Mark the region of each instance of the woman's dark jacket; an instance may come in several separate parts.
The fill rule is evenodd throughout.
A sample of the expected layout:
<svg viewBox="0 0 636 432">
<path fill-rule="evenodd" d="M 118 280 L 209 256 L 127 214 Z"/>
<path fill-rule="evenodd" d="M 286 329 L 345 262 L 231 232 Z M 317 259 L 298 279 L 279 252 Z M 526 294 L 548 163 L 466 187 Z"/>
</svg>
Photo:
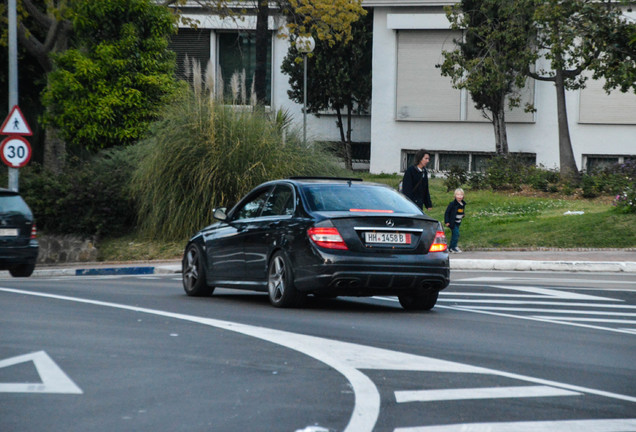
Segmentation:
<svg viewBox="0 0 636 432">
<path fill-rule="evenodd" d="M 462 208 L 455 198 L 452 202 L 450 202 L 445 212 L 444 223 L 449 224 L 449 228 L 454 228 L 456 223 L 456 218 L 458 210 Z M 466 203 L 462 200 L 464 214 L 465 216 L 465 209 Z"/>
<path fill-rule="evenodd" d="M 420 171 L 416 165 L 411 165 L 406 171 L 403 178 L 402 189 L 403 194 L 405 195 L 421 208 L 423 206 L 426 208 L 431 208 L 433 207 L 429 191 L 427 170 Z"/>
</svg>

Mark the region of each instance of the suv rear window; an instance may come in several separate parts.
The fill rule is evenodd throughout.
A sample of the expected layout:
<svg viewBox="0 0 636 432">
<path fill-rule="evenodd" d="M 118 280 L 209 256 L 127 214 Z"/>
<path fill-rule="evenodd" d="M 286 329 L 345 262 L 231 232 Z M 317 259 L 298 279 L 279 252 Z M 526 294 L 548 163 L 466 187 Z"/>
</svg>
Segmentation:
<svg viewBox="0 0 636 432">
<path fill-rule="evenodd" d="M 0 194 L 0 213 L 4 214 L 11 213 L 18 213 L 23 214 L 30 217 L 32 216 L 31 212 L 29 208 L 20 195 L 6 194 Z"/>
<path fill-rule="evenodd" d="M 416 205 L 407 198 L 391 188 L 377 185 L 355 185 L 351 186 L 347 184 L 310 184 L 303 187 L 311 211 L 352 211 L 361 210 L 384 211 L 412 214 L 421 212 Z"/>
</svg>

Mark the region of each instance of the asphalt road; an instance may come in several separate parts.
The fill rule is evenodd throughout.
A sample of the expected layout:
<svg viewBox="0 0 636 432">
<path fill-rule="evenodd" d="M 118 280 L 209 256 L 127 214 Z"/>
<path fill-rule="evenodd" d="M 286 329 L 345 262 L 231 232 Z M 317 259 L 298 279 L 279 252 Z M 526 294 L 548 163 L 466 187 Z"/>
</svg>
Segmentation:
<svg viewBox="0 0 636 432">
<path fill-rule="evenodd" d="M 272 308 L 263 294 L 218 289 L 211 298 L 186 298 L 177 275 L 0 279 L 0 431 L 335 431 L 359 432 L 370 431 L 425 432 L 470 430 L 491 431 L 636 431 L 636 281 L 633 274 L 505 272 L 454 272 L 451 287 L 443 292 L 435 309 L 426 313 L 405 313 L 394 298 L 315 300 L 304 309 L 284 310 Z"/>
</svg>

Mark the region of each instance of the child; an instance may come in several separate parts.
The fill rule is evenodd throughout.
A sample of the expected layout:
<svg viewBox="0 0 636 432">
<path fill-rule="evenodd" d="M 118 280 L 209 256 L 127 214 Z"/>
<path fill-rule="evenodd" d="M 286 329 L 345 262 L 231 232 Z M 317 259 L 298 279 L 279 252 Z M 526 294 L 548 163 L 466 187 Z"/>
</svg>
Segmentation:
<svg viewBox="0 0 636 432">
<path fill-rule="evenodd" d="M 455 199 L 451 202 L 449 204 L 445 212 L 445 225 L 451 229 L 452 236 L 449 248 L 449 252 L 454 253 L 461 253 L 462 251 L 457 247 L 459 236 L 459 230 L 461 222 L 465 214 L 465 210 L 464 193 L 463 189 L 459 188 L 454 191 Z"/>
</svg>

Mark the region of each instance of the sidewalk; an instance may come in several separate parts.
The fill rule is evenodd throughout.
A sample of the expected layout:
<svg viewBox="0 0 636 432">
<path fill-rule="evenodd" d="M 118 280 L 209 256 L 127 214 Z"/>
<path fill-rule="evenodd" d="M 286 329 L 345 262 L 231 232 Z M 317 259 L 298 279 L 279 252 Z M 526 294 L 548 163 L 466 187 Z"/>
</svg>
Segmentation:
<svg viewBox="0 0 636 432">
<path fill-rule="evenodd" d="M 459 254 L 450 254 L 451 270 L 545 271 L 600 272 L 617 272 L 634 273 L 636 278 L 636 248 L 632 249 L 587 249 L 565 250 L 555 249 L 533 250 L 493 250 L 469 251 Z M 105 262 L 79 263 L 52 265 L 38 265 L 32 277 L 79 276 L 102 275 L 181 274 L 181 263 L 179 259 L 163 261 Z"/>
</svg>

